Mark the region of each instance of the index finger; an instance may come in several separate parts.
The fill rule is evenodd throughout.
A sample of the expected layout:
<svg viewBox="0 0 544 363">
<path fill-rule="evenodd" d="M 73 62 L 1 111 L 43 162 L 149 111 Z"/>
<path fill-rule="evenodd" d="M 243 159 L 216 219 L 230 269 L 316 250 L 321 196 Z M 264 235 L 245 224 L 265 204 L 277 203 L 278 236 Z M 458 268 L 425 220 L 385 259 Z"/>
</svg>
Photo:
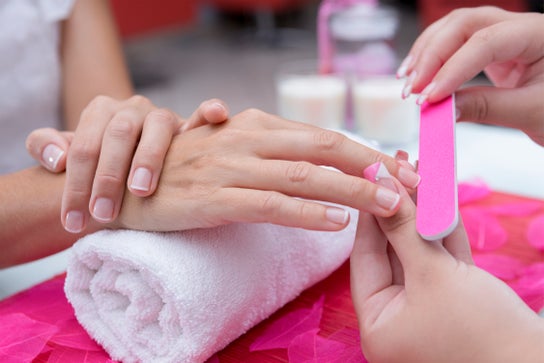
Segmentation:
<svg viewBox="0 0 544 363">
<path fill-rule="evenodd" d="M 481 29 L 503 20 L 507 17 L 508 12 L 495 7 L 486 6 L 484 7 L 465 9 L 456 9 L 447 15 L 431 25 L 420 35 L 409 53 L 413 60 L 408 68 L 407 73 L 414 73 L 413 79 L 412 90 L 417 93 L 422 91 L 431 81 L 440 69 L 457 50 L 476 32 Z"/>
<path fill-rule="evenodd" d="M 465 82 L 471 79 L 490 64 L 499 63 L 516 59 L 526 64 L 530 64 L 542 58 L 542 41 L 534 37 L 536 27 L 540 27 L 544 33 L 544 20 L 540 14 L 534 14 L 535 16 L 525 17 L 524 21 L 518 20 L 504 21 L 480 30 L 473 35 L 444 65 L 436 75 L 433 81 L 436 86 L 428 95 L 428 100 L 433 103 L 452 93 Z"/>
</svg>

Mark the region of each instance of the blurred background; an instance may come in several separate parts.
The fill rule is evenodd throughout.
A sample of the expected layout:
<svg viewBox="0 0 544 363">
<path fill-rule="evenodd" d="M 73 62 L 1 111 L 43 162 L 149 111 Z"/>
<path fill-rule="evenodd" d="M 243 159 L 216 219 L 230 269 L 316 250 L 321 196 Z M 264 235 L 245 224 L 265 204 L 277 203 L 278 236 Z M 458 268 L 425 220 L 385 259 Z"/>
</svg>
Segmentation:
<svg viewBox="0 0 544 363">
<path fill-rule="evenodd" d="M 276 114 L 275 76 L 280 65 L 291 60 L 317 58 L 316 22 L 320 1 L 310 0 L 111 0 L 112 5 L 124 43 L 131 73 L 138 92 L 150 98 L 157 105 L 169 108 L 183 116 L 189 116 L 201 101 L 213 97 L 221 98 L 229 104 L 232 113 L 237 113 L 251 106 Z M 379 3 L 396 8 L 399 16 L 399 26 L 392 44 L 399 59 L 403 58 L 419 32 L 432 22 L 458 7 L 493 5 L 516 11 L 542 11 L 543 0 L 407 0 L 384 0 Z"/>
</svg>

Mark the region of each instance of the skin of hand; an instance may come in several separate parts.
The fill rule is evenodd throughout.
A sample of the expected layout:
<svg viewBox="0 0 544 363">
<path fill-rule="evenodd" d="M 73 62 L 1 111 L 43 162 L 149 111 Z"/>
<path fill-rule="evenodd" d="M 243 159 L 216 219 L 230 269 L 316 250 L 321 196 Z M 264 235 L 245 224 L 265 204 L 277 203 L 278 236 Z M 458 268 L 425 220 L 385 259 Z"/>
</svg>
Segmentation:
<svg viewBox="0 0 544 363">
<path fill-rule="evenodd" d="M 468 241 L 462 223 L 445 239 L 432 242 L 421 239 L 416 230 L 415 221 L 416 209 L 414 203 L 401 185 L 391 178 L 402 197 L 398 212 L 390 218 L 376 217 L 361 211 L 354 248 L 350 259 L 352 297 L 358 318 L 363 352 L 369 361 L 375 363 L 425 363 L 474 362 L 485 363 L 516 362 L 531 363 L 541 362 L 544 355 L 544 322 L 505 283 L 473 265 Z"/>
<path fill-rule="evenodd" d="M 175 135 L 165 160 L 160 182 L 156 192 L 147 198 L 135 198 L 127 193 L 117 223 L 124 228 L 160 231 L 212 227 L 232 222 L 265 222 L 317 230 L 340 230 L 349 223 L 349 213 L 342 208 L 323 204 L 315 201 L 330 202 L 370 211 L 378 215 L 391 216 L 398 207 L 398 194 L 362 178 L 362 169 L 378 160 L 384 162 L 395 175 L 402 176 L 406 183 L 415 188 L 419 179 L 415 172 L 394 159 L 353 141 L 338 133 L 283 119 L 251 108 L 218 125 L 206 125 Z M 331 166 L 339 170 L 321 167 L 321 165 Z"/>
<path fill-rule="evenodd" d="M 222 101 L 215 99 L 204 101 L 188 120 L 184 120 L 169 110 L 157 108 L 146 97 L 134 96 L 121 102 L 105 96 L 101 96 L 93 100 L 83 112 L 76 133 L 58 131 L 53 129 L 37 129 L 28 136 L 26 146 L 30 154 L 50 171 L 61 172 L 67 169 L 67 178 L 63 200 L 62 211 L 76 211 L 82 215 L 90 212 L 94 219 L 103 223 L 109 223 L 117 217 L 125 189 L 125 183 L 132 194 L 143 197 L 148 196 L 155 191 L 161 171 L 163 161 L 174 134 L 205 123 L 217 123 L 225 121 L 228 117 L 228 109 Z M 73 215 L 63 217 L 64 226 L 70 231 L 76 233 L 84 230 L 81 225 L 72 226 L 74 219 Z M 81 191 L 92 188 L 91 193 L 82 195 Z M 85 217 L 76 217 L 75 222 L 81 221 Z"/>
<path fill-rule="evenodd" d="M 266 222 L 319 230 L 340 230 L 349 223 L 349 213 L 342 208 L 314 202 L 318 200 L 346 205 L 384 216 L 393 215 L 398 208 L 399 198 L 398 193 L 360 178 L 363 168 L 382 160 L 390 171 L 407 185 L 416 186 L 419 178 L 407 161 L 407 153 L 398 153 L 397 160 L 353 141 L 338 133 L 283 119 L 252 109 L 234 116 L 222 124 L 210 124 L 175 134 L 165 159 L 158 187 L 154 194 L 144 198 L 125 192 L 119 217 L 113 223 L 101 224 L 90 218 L 84 233 L 73 234 L 66 231 L 58 218 L 66 178 L 65 173 L 52 173 L 41 167 L 30 168 L 16 173 L 0 176 L 0 268 L 46 256 L 66 248 L 85 234 L 106 228 L 133 228 L 142 230 L 163 231 L 210 227 L 232 222 Z M 329 165 L 343 172 L 321 167 L 317 165 Z"/>
<path fill-rule="evenodd" d="M 435 102 L 456 91 L 457 119 L 465 121 L 471 121 L 517 128 L 523 131 L 537 143 L 544 146 L 544 39 L 544 14 L 536 13 L 516 13 L 503 10 L 499 8 L 486 6 L 477 8 L 457 9 L 428 27 L 418 38 L 397 72 L 398 77 L 408 76 L 403 93 L 405 97 L 411 93 L 420 93 L 417 102 L 421 104 L 426 101 Z M 482 71 L 487 75 L 495 87 L 474 86 L 457 90 L 465 83 Z"/>
</svg>

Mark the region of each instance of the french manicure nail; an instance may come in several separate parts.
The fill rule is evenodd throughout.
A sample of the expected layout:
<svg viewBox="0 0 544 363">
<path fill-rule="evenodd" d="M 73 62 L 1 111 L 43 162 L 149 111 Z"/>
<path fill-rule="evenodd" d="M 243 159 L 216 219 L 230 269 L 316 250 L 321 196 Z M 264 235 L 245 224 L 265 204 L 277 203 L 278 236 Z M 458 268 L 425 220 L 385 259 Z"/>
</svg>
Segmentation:
<svg viewBox="0 0 544 363">
<path fill-rule="evenodd" d="M 382 162 L 378 162 L 371 165 L 365 169 L 363 173 L 365 178 L 381 186 L 376 193 L 376 201 L 381 207 L 392 211 L 398 204 L 400 200 L 400 195 L 391 175 L 385 166 Z"/>
<path fill-rule="evenodd" d="M 42 159 L 45 164 L 45 165 L 49 170 L 53 171 L 55 170 L 60 159 L 64 153 L 64 151 L 56 145 L 54 144 L 48 144 L 44 149 L 42 153 Z"/>
<path fill-rule="evenodd" d="M 408 66 L 410 65 L 412 58 L 411 54 L 410 56 L 409 54 L 401 63 L 396 73 L 396 77 L 400 79 L 401 78 L 405 77 L 407 72 Z"/>
<path fill-rule="evenodd" d="M 377 189 L 376 196 L 376 201 L 379 206 L 388 210 L 392 210 L 397 207 L 400 201 L 400 195 L 390 190 L 386 187 L 381 187 Z"/>
<path fill-rule="evenodd" d="M 419 184 L 421 180 L 421 178 L 418 174 L 411 170 L 405 167 L 401 166 L 399 169 L 398 174 L 398 179 L 401 183 L 407 187 L 412 188 L 416 188 Z"/>
<path fill-rule="evenodd" d="M 107 222 L 111 221 L 113 217 L 114 205 L 113 201 L 111 199 L 102 197 L 96 199 L 93 209 L 93 217 L 97 220 L 101 222 Z"/>
<path fill-rule="evenodd" d="M 418 105 L 422 105 L 428 99 L 429 95 L 433 90 L 435 88 L 436 84 L 437 83 L 433 82 L 429 84 L 428 84 L 425 88 L 421 93 L 417 99 L 416 102 Z"/>
<path fill-rule="evenodd" d="M 147 168 L 140 167 L 135 170 L 133 177 L 132 182 L 130 186 L 133 189 L 141 191 L 149 191 L 151 186 L 152 174 Z"/>
<path fill-rule="evenodd" d="M 84 220 L 83 213 L 79 211 L 69 211 L 66 216 L 65 221 L 65 229 L 69 232 L 73 233 L 77 233 L 81 232 L 83 228 L 83 224 Z"/>
<path fill-rule="evenodd" d="M 347 222 L 349 215 L 348 211 L 338 208 L 327 208 L 326 211 L 326 218 L 330 221 L 336 224 L 340 224 L 343 225 Z"/>
<path fill-rule="evenodd" d="M 407 80 L 402 91 L 402 98 L 405 99 L 409 97 L 412 92 L 413 83 L 417 75 L 417 71 L 413 71 L 409 76 Z"/>
</svg>

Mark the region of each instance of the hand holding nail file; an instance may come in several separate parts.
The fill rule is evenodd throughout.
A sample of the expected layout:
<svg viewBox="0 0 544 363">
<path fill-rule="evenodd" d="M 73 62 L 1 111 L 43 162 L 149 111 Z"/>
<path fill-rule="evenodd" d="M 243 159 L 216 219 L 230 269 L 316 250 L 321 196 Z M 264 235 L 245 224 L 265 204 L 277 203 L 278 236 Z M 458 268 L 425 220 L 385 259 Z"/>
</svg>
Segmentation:
<svg viewBox="0 0 544 363">
<path fill-rule="evenodd" d="M 430 104 L 426 103 L 421 106 L 420 121 L 419 150 L 418 172 L 421 177 L 421 182 L 418 188 L 417 202 L 416 228 L 421 237 L 427 240 L 435 240 L 443 238 L 451 233 L 458 223 L 458 207 L 455 151 L 455 114 L 454 97 L 450 96 L 442 101 Z"/>
</svg>

